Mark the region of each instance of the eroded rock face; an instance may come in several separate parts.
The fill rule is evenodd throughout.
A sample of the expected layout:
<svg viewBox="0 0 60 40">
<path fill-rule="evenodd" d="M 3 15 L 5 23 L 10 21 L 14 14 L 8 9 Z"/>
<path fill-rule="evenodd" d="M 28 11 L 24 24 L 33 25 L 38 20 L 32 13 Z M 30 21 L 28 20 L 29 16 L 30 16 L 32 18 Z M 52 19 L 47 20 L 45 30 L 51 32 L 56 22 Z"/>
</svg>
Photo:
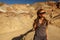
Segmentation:
<svg viewBox="0 0 60 40">
<path fill-rule="evenodd" d="M 26 14 L 25 12 L 25 14 L 21 14 L 9 13 L 1 13 L 0 16 L 0 30 L 1 28 L 0 33 L 1 34 L 14 31 L 19 30 L 21 30 L 25 28 L 30 29 L 32 28 L 32 26 L 34 19 L 34 15 L 32 18 L 30 14 Z"/>
<path fill-rule="evenodd" d="M 4 7 L 5 6 L 5 8 L 1 8 L 3 11 L 0 12 L 0 40 L 10 40 L 13 39 L 14 37 L 19 36 L 22 34 L 22 35 L 31 29 L 32 29 L 34 20 L 37 17 L 36 13 L 37 13 L 37 10 L 42 7 L 43 9 L 46 10 L 47 14 L 46 14 L 46 17 L 48 20 L 50 20 L 50 16 L 49 15 L 50 15 L 50 13 L 52 13 L 52 7 L 44 3 L 37 3 L 38 4 L 26 5 L 26 4 L 13 4 L 13 5 L 5 5 L 0 7 Z M 32 40 L 33 39 L 34 32 L 31 32 L 28 35 L 24 36 L 25 40 Z M 55 16 L 58 15 L 60 10 L 55 8 L 53 9 L 53 18 Z M 55 19 L 54 21 L 51 21 L 56 23 L 53 23 L 54 25 L 56 24 L 59 23 L 59 18 L 57 20 Z M 3 12 L 3 11 L 5 11 Z M 5 10 L 4 9 L 5 9 Z M 49 29 L 50 30 L 50 29 Z M 31 36 L 32 36 L 32 37 Z M 31 37 L 31 38 L 30 38 Z M 4 38 L 4 39 L 3 39 Z M 27 39 L 28 38 L 28 39 Z"/>
<path fill-rule="evenodd" d="M 35 16 L 31 17 L 31 15 L 26 13 L 21 14 L 9 13 L 5 12 L 7 13 L 0 13 L 0 20 L 1 18 L 0 23 L 0 36 L 1 38 L 0 39 L 1 40 L 10 40 L 14 37 L 25 33 L 29 30 L 33 28 L 32 26 L 35 18 L 37 16 L 33 17 Z M 4 38 L 6 39 L 2 39 L 3 37 L 2 38 L 1 36 L 6 35 L 7 36 L 9 33 L 14 33 L 12 34 L 16 36 L 9 35 L 12 36 L 7 38 L 5 37 Z M 16 33 L 13 32 L 17 31 L 16 32 Z M 18 33 L 18 31 L 19 31 L 19 32 Z M 9 39 L 9 38 L 10 38 L 11 39 Z M 7 33 L 8 33 L 8 34 L 7 34 Z"/>
</svg>

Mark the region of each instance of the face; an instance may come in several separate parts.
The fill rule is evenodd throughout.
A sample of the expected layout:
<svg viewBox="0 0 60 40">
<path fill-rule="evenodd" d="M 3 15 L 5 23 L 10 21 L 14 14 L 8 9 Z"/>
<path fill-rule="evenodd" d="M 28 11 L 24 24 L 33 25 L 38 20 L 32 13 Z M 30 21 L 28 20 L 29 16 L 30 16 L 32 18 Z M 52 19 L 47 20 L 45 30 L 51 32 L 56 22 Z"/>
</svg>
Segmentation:
<svg viewBox="0 0 60 40">
<path fill-rule="evenodd" d="M 39 15 L 41 17 L 45 17 L 46 13 L 45 15 L 46 12 L 45 11 L 41 11 Z"/>
<path fill-rule="evenodd" d="M 45 14 L 39 14 L 40 17 L 45 17 Z"/>
</svg>

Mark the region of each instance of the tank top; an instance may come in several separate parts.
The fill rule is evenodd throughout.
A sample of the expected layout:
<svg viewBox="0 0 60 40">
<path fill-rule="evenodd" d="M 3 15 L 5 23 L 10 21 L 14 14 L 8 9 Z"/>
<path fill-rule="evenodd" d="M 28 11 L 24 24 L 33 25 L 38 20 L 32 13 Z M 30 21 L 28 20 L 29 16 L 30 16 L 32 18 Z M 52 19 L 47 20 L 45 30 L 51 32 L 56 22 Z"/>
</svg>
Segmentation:
<svg viewBox="0 0 60 40">
<path fill-rule="evenodd" d="M 37 25 L 35 26 L 37 26 L 35 32 L 36 35 L 39 36 L 45 36 L 46 34 L 47 23 L 48 23 L 46 19 L 45 18 L 43 22 L 45 23 L 41 24 L 38 22 L 37 21 Z"/>
</svg>

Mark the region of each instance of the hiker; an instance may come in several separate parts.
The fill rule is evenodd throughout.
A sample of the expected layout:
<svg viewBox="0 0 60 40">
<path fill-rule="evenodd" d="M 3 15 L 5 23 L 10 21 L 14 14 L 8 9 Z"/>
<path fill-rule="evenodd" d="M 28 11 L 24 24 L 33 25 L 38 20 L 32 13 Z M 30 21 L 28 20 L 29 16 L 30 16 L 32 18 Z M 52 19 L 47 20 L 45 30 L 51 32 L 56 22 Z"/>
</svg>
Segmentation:
<svg viewBox="0 0 60 40">
<path fill-rule="evenodd" d="M 47 28 L 48 22 L 46 18 L 45 17 L 46 12 L 42 9 L 39 9 L 37 12 L 37 17 L 34 21 L 33 26 L 33 30 L 35 30 L 35 34 L 33 40 L 47 40 Z"/>
</svg>

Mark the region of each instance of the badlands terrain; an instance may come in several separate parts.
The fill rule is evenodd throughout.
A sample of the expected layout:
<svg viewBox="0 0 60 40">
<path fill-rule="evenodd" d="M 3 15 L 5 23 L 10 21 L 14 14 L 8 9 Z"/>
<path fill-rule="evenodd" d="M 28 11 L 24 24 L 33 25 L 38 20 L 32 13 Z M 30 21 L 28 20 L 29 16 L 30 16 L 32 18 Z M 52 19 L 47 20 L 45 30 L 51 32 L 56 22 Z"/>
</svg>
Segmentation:
<svg viewBox="0 0 60 40">
<path fill-rule="evenodd" d="M 60 40 L 60 9 L 56 8 L 56 3 L 54 2 L 49 2 L 51 3 L 45 2 L 37 2 L 39 3 L 29 4 L 10 4 L 0 3 L 0 40 L 17 40 L 15 39 L 22 40 L 33 40 L 34 32 L 35 31 L 30 30 L 34 27 L 32 26 L 34 21 L 34 20 L 37 16 L 36 15 L 38 9 L 43 8 L 45 11 L 46 9 L 47 14 L 46 12 L 46 17 L 49 21 L 50 22 L 48 26 L 48 40 Z M 52 17 L 49 16 L 53 15 L 52 16 Z M 53 12 L 52 10 L 53 8 Z"/>
</svg>

